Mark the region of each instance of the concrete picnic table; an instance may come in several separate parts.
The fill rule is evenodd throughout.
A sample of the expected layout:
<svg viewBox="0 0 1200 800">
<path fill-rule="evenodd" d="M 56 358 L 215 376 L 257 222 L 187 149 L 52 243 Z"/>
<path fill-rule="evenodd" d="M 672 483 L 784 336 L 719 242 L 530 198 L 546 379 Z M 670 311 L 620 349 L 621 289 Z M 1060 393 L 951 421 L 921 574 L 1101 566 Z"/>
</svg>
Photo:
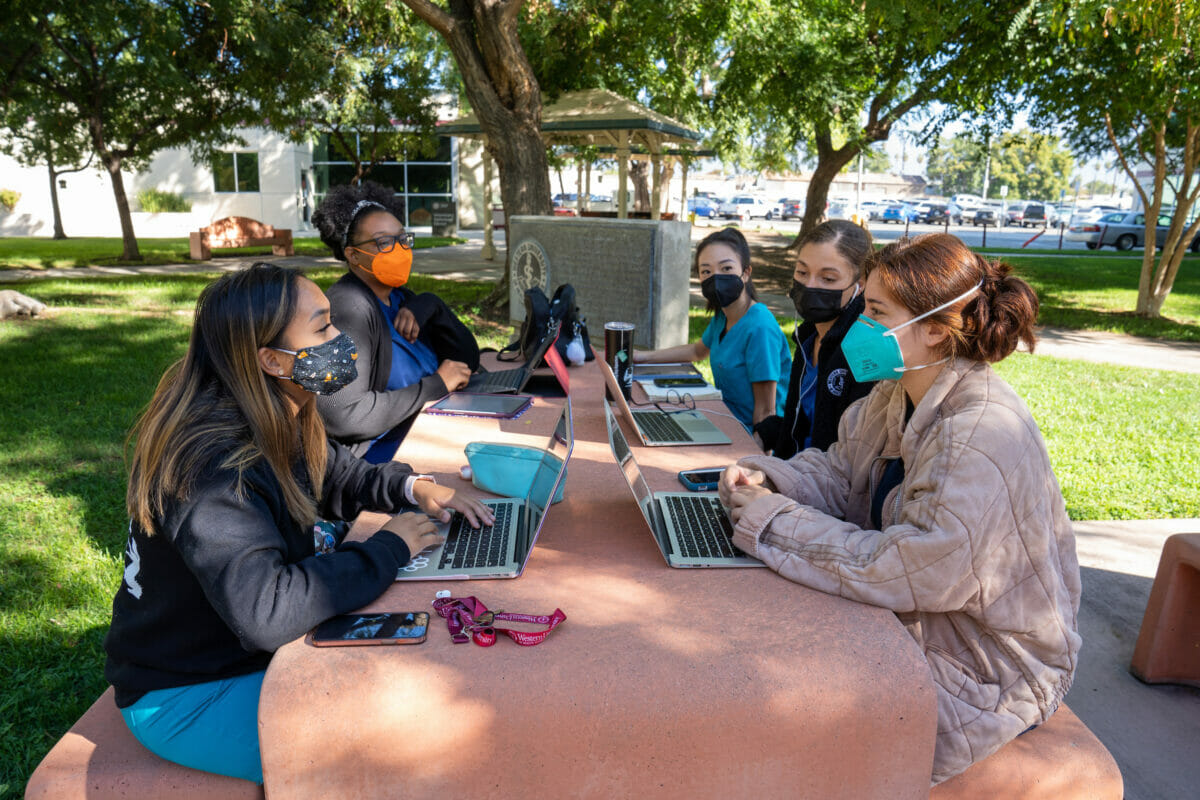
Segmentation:
<svg viewBox="0 0 1200 800">
<path fill-rule="evenodd" d="M 600 370 L 593 362 L 570 370 L 575 439 L 563 502 L 553 506 L 524 574 L 515 580 L 396 583 L 367 610 L 429 610 L 436 590 L 477 596 L 493 609 L 545 615 L 560 607 L 568 617 L 540 647 L 521 647 L 503 637 L 491 648 L 452 644 L 442 619 L 433 614 L 427 643 L 403 647 L 314 648 L 298 640 L 279 649 L 268 669 L 258 713 L 266 790 L 273 800 L 297 797 L 684 797 L 928 797 L 936 721 L 934 693 L 927 667 L 917 646 L 892 612 L 810 590 L 763 569 L 668 569 L 611 454 L 606 436 Z M 459 474 L 465 443 L 480 440 L 545 444 L 564 400 L 542 399 L 513 421 L 421 414 L 396 457 L 448 484 L 475 491 Z M 654 491 L 680 491 L 676 471 L 728 464 L 756 448 L 738 421 L 714 414 L 709 417 L 734 440 L 731 446 L 634 448 L 634 454 Z M 387 518 L 363 513 L 350 536 L 364 538 Z M 697 406 L 725 410 L 719 400 Z"/>
</svg>

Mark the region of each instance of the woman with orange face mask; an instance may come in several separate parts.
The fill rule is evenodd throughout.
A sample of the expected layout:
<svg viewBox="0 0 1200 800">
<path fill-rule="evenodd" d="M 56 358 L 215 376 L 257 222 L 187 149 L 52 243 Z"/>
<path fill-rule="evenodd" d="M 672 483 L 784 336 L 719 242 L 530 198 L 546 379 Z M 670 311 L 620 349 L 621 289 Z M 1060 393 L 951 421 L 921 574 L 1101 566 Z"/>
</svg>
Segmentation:
<svg viewBox="0 0 1200 800">
<path fill-rule="evenodd" d="M 413 236 L 403 229 L 404 203 L 390 188 L 366 181 L 360 185 L 333 187 L 311 218 L 335 257 L 347 263 L 349 271 L 327 290 L 335 325 L 353 338 L 358 348 L 358 377 L 338 394 L 319 398 L 318 406 L 330 436 L 373 464 L 391 459 L 416 414 L 426 402 L 462 387 L 479 364 L 479 348 L 472 334 L 441 299 L 431 293 L 416 294 L 406 286 L 412 270 Z"/>
</svg>

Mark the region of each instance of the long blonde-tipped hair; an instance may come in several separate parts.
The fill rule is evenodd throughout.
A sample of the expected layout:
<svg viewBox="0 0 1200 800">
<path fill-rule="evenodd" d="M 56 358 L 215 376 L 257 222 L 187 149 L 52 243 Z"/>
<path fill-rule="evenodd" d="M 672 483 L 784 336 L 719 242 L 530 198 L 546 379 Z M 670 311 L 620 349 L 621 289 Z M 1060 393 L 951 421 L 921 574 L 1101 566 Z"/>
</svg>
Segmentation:
<svg viewBox="0 0 1200 800">
<path fill-rule="evenodd" d="M 313 402 L 304 404 L 296 421 L 289 412 L 281 384 L 263 373 L 257 355 L 259 347 L 275 345 L 296 312 L 299 272 L 258 262 L 245 271 L 226 274 L 205 288 L 199 297 L 187 354 L 165 372 L 145 413 L 131 431 L 130 440 L 134 442 L 127 496 L 128 514 L 149 536 L 154 534 L 171 501 L 186 501 L 201 474 L 216 467 L 237 472 L 236 493 L 240 500 L 246 496 L 245 471 L 264 460 L 281 487 L 289 514 L 304 526 L 316 519 L 316 498 L 321 496 L 327 454 L 325 428 Z M 293 470 L 299 457 L 303 459 L 312 489 L 304 488 Z"/>
</svg>

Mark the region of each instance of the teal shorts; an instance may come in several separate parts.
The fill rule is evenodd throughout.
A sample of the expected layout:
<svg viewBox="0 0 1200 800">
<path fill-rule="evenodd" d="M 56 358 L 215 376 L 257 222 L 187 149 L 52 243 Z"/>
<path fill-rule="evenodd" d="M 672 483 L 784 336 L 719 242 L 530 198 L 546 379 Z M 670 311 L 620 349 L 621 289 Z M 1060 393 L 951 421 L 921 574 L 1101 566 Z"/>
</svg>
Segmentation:
<svg viewBox="0 0 1200 800">
<path fill-rule="evenodd" d="M 132 705 L 120 710 L 131 732 L 149 750 L 166 760 L 203 771 L 239 778 L 263 784 L 258 734 L 257 715 L 260 692 L 265 672 L 261 671 L 228 679 L 149 692 Z"/>
</svg>

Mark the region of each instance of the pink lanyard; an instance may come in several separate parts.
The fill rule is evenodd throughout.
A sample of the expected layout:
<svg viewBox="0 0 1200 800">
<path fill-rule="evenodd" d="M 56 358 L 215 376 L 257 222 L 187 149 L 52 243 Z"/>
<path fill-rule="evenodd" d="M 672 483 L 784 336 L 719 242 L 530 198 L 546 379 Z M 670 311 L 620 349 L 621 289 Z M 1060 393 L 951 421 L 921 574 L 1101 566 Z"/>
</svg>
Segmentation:
<svg viewBox="0 0 1200 800">
<path fill-rule="evenodd" d="M 495 612 L 489 611 L 483 603 L 474 596 L 463 598 L 438 598 L 433 601 L 433 606 L 438 614 L 447 620 L 449 633 L 454 643 L 460 644 L 472 639 L 478 646 L 489 647 L 495 644 L 497 631 L 504 633 L 520 646 L 534 646 L 543 642 L 554 628 L 566 619 L 565 614 L 558 608 L 549 616 L 520 614 L 501 611 Z M 546 625 L 546 631 L 528 632 L 495 626 L 495 621 L 521 622 Z"/>
</svg>

